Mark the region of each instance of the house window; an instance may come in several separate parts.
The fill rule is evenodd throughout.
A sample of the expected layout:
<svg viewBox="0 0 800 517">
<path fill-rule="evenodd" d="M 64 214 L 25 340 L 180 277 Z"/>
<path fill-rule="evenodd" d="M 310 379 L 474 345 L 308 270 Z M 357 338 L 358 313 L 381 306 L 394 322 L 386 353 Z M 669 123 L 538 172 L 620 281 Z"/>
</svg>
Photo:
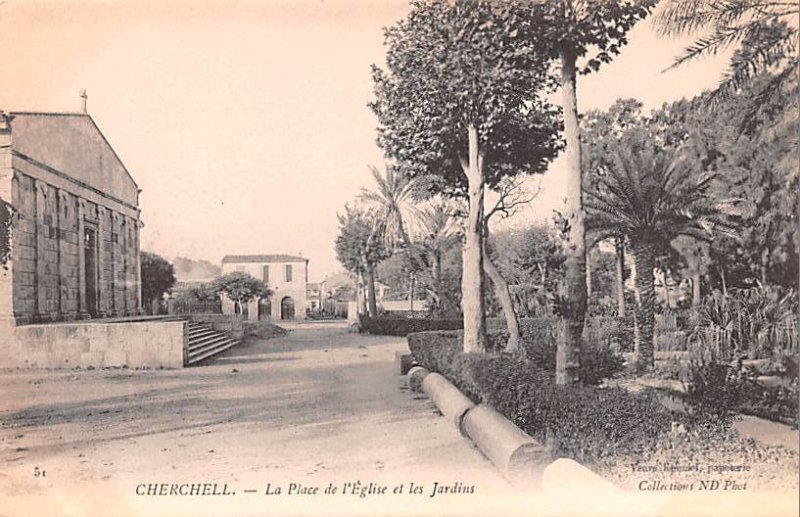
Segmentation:
<svg viewBox="0 0 800 517">
<path fill-rule="evenodd" d="M 265 264 L 262 268 L 262 279 L 264 283 L 268 285 L 269 283 L 269 266 Z"/>
<path fill-rule="evenodd" d="M 285 265 L 285 281 L 288 282 L 292 282 L 292 273 L 293 273 L 292 269 L 292 265 Z"/>
</svg>

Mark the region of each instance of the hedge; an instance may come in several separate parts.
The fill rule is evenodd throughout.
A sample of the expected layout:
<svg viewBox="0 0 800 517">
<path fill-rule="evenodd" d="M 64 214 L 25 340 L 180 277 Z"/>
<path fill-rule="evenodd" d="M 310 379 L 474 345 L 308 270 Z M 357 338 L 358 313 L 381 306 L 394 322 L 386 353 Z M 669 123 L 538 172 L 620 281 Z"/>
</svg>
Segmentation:
<svg viewBox="0 0 800 517">
<path fill-rule="evenodd" d="M 637 457 L 654 448 L 670 431 L 674 415 L 663 407 L 654 396 L 632 394 L 620 388 L 598 388 L 590 386 L 556 386 L 553 374 L 538 367 L 519 355 L 496 353 L 461 353 L 454 333 L 429 332 L 409 335 L 409 342 L 416 359 L 444 375 L 475 402 L 486 402 L 530 435 L 548 447 L 555 456 L 570 457 L 585 464 L 598 465 L 613 463 L 612 458 L 621 455 Z"/>
<path fill-rule="evenodd" d="M 411 333 L 429 331 L 456 330 L 463 328 L 463 320 L 445 320 L 406 318 L 380 316 L 377 317 L 359 316 L 360 332 L 377 335 L 406 336 Z"/>
<path fill-rule="evenodd" d="M 429 369 L 444 374 L 449 363 L 455 354 L 462 351 L 463 332 L 435 332 L 413 333 L 408 335 L 409 347 L 417 362 Z M 553 321 L 526 319 L 521 322 L 521 353 L 533 366 L 546 371 L 554 372 L 556 365 L 556 343 L 554 330 L 549 326 Z M 612 377 L 623 370 L 624 358 L 603 343 L 586 343 L 581 351 L 579 377 L 582 383 L 590 385 L 600 384 L 604 379 Z M 495 329 L 487 332 L 487 352 L 501 352 L 508 338 L 508 331 Z"/>
</svg>

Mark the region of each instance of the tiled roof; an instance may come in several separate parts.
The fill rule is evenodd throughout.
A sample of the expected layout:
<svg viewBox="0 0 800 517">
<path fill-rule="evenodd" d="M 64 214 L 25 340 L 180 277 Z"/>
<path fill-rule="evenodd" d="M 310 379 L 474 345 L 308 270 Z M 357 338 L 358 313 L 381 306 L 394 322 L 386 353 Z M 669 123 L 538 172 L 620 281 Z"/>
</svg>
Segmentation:
<svg viewBox="0 0 800 517">
<path fill-rule="evenodd" d="M 227 255 L 222 258 L 222 263 L 265 263 L 288 262 L 306 262 L 309 260 L 303 257 L 285 254 L 263 254 L 259 255 Z"/>
</svg>

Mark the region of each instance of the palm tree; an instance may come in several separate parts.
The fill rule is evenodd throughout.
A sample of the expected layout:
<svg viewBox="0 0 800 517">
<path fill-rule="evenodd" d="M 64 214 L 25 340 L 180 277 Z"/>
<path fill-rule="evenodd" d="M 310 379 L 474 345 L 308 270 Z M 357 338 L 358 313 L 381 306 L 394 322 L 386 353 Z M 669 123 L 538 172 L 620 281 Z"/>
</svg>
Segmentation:
<svg viewBox="0 0 800 517">
<path fill-rule="evenodd" d="M 800 13 L 800 5 L 796 2 L 781 0 L 734 0 L 720 1 L 698 0 L 669 0 L 656 16 L 655 21 L 660 32 L 668 36 L 680 36 L 705 31 L 709 34 L 699 38 L 684 51 L 670 68 L 700 57 L 712 55 L 731 47 L 738 46 L 731 59 L 728 71 L 711 96 L 712 102 L 728 98 L 743 87 L 752 85 L 755 78 L 767 72 L 778 71 L 760 91 L 761 100 L 792 83 L 796 89 L 798 68 L 797 52 L 798 44 L 797 18 Z"/>
<path fill-rule="evenodd" d="M 362 189 L 359 197 L 362 201 L 376 209 L 377 217 L 382 224 L 383 232 L 390 249 L 395 249 L 399 238 L 408 254 L 413 270 L 421 275 L 423 282 L 434 288 L 428 292 L 445 313 L 452 314 L 456 312 L 450 300 L 436 289 L 437 281 L 429 271 L 425 261 L 422 257 L 417 246 L 412 242 L 405 224 L 404 213 L 415 215 L 415 210 L 411 205 L 415 187 L 414 180 L 397 168 L 388 164 L 382 174 L 375 166 L 369 166 L 376 183 L 376 190 Z"/>
<path fill-rule="evenodd" d="M 654 358 L 654 272 L 659 258 L 670 254 L 670 241 L 681 235 L 706 241 L 711 240 L 716 231 L 732 232 L 724 217 L 730 213 L 730 202 L 717 202 L 709 195 L 709 187 L 716 176 L 712 174 L 697 174 L 680 159 L 675 151 L 656 148 L 652 142 L 644 142 L 640 144 L 618 148 L 611 166 L 595 178 L 593 188 L 586 191 L 587 225 L 597 241 L 608 238 L 617 238 L 622 234 L 628 241 L 635 260 L 636 274 L 635 282 L 637 303 L 634 312 L 639 337 L 636 344 L 638 368 L 652 367 Z"/>
</svg>

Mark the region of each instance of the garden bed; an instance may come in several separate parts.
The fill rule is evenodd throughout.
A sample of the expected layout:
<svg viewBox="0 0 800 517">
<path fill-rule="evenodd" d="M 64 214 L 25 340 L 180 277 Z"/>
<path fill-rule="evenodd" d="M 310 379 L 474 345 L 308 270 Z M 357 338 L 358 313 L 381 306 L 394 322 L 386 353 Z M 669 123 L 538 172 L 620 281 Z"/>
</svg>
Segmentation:
<svg viewBox="0 0 800 517">
<path fill-rule="evenodd" d="M 686 413 L 667 409 L 652 392 L 632 393 L 622 388 L 587 386 L 556 386 L 551 368 L 542 368 L 544 352 L 537 360 L 522 354 L 505 354 L 497 352 L 466 354 L 461 352 L 462 333 L 452 332 L 429 332 L 408 335 L 409 346 L 416 361 L 432 371 L 440 372 L 476 403 L 485 402 L 548 448 L 554 456 L 571 458 L 627 488 L 637 489 L 642 481 L 694 483 L 702 479 L 719 478 L 723 473 L 707 471 L 709 466 L 730 465 L 742 468 L 725 472 L 725 479 L 739 484 L 748 483 L 748 489 L 776 489 L 797 488 L 798 455 L 795 451 L 741 439 L 731 425 L 735 415 L 707 407 Z M 523 349 L 537 348 L 526 339 Z"/>
</svg>

